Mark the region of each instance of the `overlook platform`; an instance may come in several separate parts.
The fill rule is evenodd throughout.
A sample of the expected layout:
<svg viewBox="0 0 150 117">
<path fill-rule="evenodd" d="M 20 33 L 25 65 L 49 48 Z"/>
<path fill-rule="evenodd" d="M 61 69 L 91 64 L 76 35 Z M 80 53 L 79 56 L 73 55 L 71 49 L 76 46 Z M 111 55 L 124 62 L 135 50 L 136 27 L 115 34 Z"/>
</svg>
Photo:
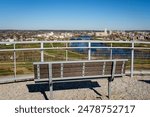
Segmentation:
<svg viewBox="0 0 150 117">
<path fill-rule="evenodd" d="M 60 83 L 54 84 L 54 100 L 104 100 L 108 100 L 107 93 L 107 80 L 105 79 L 101 79 L 99 80 L 88 81 L 80 82 Z M 127 76 L 123 78 L 116 78 L 112 84 L 112 94 L 111 99 L 116 100 L 149 100 L 150 98 L 150 76 L 148 75 L 137 75 L 132 78 Z M 0 84 L 0 100 L 48 100 L 49 98 L 49 91 L 48 84 L 34 84 L 34 81 L 25 81 L 23 82 L 16 82 L 10 83 Z"/>
</svg>

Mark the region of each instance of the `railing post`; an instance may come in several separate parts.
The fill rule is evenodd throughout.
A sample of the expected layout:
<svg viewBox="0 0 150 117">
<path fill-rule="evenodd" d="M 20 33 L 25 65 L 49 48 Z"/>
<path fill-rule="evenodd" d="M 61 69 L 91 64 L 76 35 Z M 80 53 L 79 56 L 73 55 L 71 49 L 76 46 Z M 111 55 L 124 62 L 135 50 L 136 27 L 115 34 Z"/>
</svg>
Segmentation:
<svg viewBox="0 0 150 117">
<path fill-rule="evenodd" d="M 89 40 L 88 45 L 88 60 L 91 60 L 91 42 Z"/>
<path fill-rule="evenodd" d="M 49 85 L 50 95 L 50 99 L 53 99 L 53 87 L 52 74 L 52 64 L 48 64 L 49 72 Z"/>
<path fill-rule="evenodd" d="M 110 55 L 110 59 L 114 58 L 112 56 L 112 42 L 111 44 Z"/>
<path fill-rule="evenodd" d="M 45 61 L 44 60 L 44 55 L 43 46 L 43 42 L 41 42 L 41 62 Z"/>
<path fill-rule="evenodd" d="M 132 44 L 131 57 L 131 78 L 133 78 L 134 72 L 134 41 L 133 39 Z"/>
<path fill-rule="evenodd" d="M 68 49 L 67 51 L 68 44 L 66 42 L 66 51 L 65 54 L 66 52 L 65 56 L 67 62 L 68 60 Z"/>
<path fill-rule="evenodd" d="M 14 58 L 13 56 L 14 60 L 14 78 L 16 81 L 16 44 L 15 43 L 13 44 L 14 48 Z"/>
</svg>

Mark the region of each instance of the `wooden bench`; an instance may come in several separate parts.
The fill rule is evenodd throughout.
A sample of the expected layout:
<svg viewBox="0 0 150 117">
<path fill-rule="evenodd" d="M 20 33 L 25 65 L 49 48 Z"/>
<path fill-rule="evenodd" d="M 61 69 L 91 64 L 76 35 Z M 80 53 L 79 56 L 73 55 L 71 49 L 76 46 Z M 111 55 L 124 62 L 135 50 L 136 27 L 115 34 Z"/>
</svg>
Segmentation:
<svg viewBox="0 0 150 117">
<path fill-rule="evenodd" d="M 80 80 L 84 80 L 91 79 L 89 80 L 100 78 L 107 78 L 108 80 L 108 96 L 110 99 L 111 91 L 111 83 L 114 79 L 116 77 L 121 77 L 125 75 L 125 65 L 126 61 L 129 61 L 126 59 L 115 59 L 111 60 L 99 60 L 81 61 L 66 61 L 48 62 L 35 62 L 33 63 L 34 67 L 34 73 L 35 79 L 34 77 L 35 83 L 40 83 L 44 81 L 48 81 L 49 82 L 50 94 L 51 100 L 53 97 L 53 83 L 58 82 L 65 81 Z"/>
</svg>

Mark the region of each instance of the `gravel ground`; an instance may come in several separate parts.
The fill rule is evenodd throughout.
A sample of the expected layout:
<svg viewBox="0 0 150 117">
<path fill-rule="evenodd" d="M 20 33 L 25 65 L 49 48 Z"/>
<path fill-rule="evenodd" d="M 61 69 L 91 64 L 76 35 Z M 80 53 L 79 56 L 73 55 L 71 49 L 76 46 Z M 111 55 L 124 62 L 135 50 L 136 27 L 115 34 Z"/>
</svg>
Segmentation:
<svg viewBox="0 0 150 117">
<path fill-rule="evenodd" d="M 54 84 L 54 87 L 53 98 L 57 100 L 108 100 L 107 93 L 107 79 L 101 79 L 99 80 L 88 81 L 82 82 L 76 82 L 62 83 L 58 83 Z M 149 100 L 150 98 L 150 76 L 134 76 L 134 78 L 132 78 L 125 76 L 127 77 L 121 78 L 117 78 L 113 81 L 111 86 L 112 88 L 111 99 L 116 100 Z M 0 84 L 0 100 L 48 100 L 50 96 L 48 89 L 48 84 L 35 84 L 34 81 L 26 81 L 24 82 L 20 82 L 4 84 Z"/>
</svg>

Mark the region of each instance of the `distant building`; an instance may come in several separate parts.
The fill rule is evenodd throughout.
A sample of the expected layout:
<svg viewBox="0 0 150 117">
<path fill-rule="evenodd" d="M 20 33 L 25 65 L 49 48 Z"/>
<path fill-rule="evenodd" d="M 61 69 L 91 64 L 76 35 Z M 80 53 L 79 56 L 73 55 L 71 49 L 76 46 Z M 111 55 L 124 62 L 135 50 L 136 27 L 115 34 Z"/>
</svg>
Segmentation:
<svg viewBox="0 0 150 117">
<path fill-rule="evenodd" d="M 7 42 L 14 42 L 14 39 L 6 39 Z M 6 45 L 12 45 L 10 43 L 6 43 Z"/>
<path fill-rule="evenodd" d="M 110 36 L 112 34 L 112 30 L 110 30 L 109 33 Z"/>
<path fill-rule="evenodd" d="M 108 36 L 109 34 L 106 28 L 104 31 L 105 32 L 95 32 L 95 36 L 100 37 Z"/>
<path fill-rule="evenodd" d="M 105 28 L 104 32 L 107 36 L 107 28 Z"/>
</svg>

